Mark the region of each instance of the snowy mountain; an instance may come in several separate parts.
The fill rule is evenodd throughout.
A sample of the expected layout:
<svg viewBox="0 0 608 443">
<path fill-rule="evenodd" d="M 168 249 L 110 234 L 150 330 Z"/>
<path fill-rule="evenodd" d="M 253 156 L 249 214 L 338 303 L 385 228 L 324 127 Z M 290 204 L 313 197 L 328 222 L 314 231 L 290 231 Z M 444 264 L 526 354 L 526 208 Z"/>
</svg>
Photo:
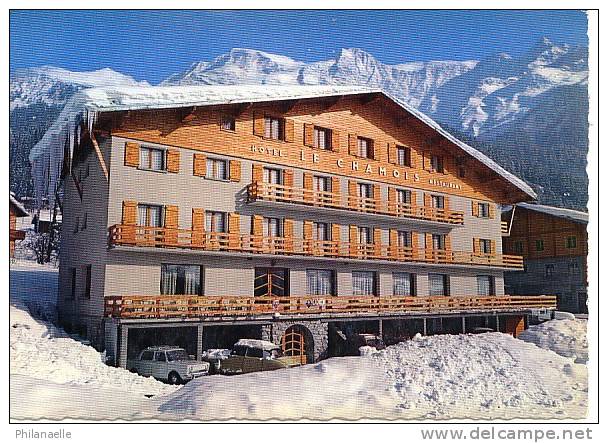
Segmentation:
<svg viewBox="0 0 608 443">
<path fill-rule="evenodd" d="M 356 85 L 380 88 L 424 112 L 446 128 L 492 157 L 509 170 L 529 182 L 539 194 L 543 203 L 585 210 L 587 199 L 586 155 L 588 54 L 585 47 L 555 44 L 544 37 L 527 53 L 515 57 L 502 53 L 482 60 L 406 62 L 392 65 L 384 63 L 365 51 L 355 48 L 342 49 L 336 56 L 327 60 L 309 63 L 257 50 L 236 48 L 212 60 L 193 63 L 189 68 L 166 79 L 161 85 L 269 84 L 332 85 Z M 11 76 L 10 92 L 11 108 L 11 186 L 20 196 L 31 191 L 27 158 L 31 146 L 37 141 L 66 101 L 76 91 L 84 87 L 114 85 L 148 85 L 109 69 L 79 74 L 59 68 L 43 67 L 20 71 Z M 567 170 L 565 181 L 552 179 L 556 173 Z"/>
</svg>

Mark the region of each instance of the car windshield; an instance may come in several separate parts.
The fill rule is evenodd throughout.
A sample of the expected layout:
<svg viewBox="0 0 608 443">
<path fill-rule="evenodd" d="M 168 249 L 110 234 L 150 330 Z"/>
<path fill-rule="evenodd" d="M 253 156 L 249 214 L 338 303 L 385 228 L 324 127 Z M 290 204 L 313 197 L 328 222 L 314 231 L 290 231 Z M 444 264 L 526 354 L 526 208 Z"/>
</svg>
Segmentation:
<svg viewBox="0 0 608 443">
<path fill-rule="evenodd" d="M 185 350 L 181 349 L 180 350 L 176 350 L 168 351 L 167 353 L 167 357 L 168 361 L 174 361 L 189 360 L 188 355 Z"/>
</svg>

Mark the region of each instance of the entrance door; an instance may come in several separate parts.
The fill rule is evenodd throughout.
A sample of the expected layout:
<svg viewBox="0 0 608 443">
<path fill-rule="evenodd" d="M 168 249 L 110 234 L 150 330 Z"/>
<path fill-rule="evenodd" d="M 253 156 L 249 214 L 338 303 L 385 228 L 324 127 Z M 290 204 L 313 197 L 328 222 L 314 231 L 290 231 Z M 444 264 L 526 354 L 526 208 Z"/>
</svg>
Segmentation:
<svg viewBox="0 0 608 443">
<path fill-rule="evenodd" d="M 263 296 L 280 297 L 289 295 L 288 280 L 288 270 L 285 268 L 255 268 L 254 293 L 255 296 Z"/>
<path fill-rule="evenodd" d="M 286 330 L 282 338 L 281 342 L 283 354 L 286 357 L 293 357 L 293 363 L 306 364 L 307 362 L 307 357 L 305 347 L 305 337 L 303 331 L 297 326 L 292 326 Z"/>
</svg>

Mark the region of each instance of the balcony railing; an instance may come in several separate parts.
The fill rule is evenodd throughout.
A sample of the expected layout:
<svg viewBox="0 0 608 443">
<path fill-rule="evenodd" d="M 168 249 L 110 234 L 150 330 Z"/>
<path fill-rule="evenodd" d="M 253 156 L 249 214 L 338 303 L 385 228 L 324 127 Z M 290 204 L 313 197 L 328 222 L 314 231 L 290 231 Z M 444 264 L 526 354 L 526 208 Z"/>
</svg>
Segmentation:
<svg viewBox="0 0 608 443">
<path fill-rule="evenodd" d="M 279 237 L 269 237 L 246 234 L 220 233 L 188 230 L 125 225 L 115 225 L 109 228 L 109 246 L 119 245 L 168 248 L 183 248 L 208 251 L 219 251 L 239 253 L 270 254 L 296 256 L 306 256 L 371 260 L 386 260 L 402 262 L 417 262 L 442 264 L 479 265 L 523 269 L 523 260 L 522 256 L 474 253 L 462 251 L 419 249 L 384 244 L 352 243 L 332 240 L 328 241 Z"/>
<path fill-rule="evenodd" d="M 460 211 L 454 211 L 410 204 L 395 202 L 384 202 L 379 200 L 348 195 L 343 200 L 341 194 L 329 192 L 311 190 L 261 182 L 253 182 L 248 187 L 248 198 L 250 202 L 259 201 L 281 202 L 346 210 L 389 216 L 409 218 L 453 224 L 464 224 L 464 213 Z"/>
<path fill-rule="evenodd" d="M 537 309 L 556 309 L 556 296 L 435 296 L 419 297 L 411 296 L 397 297 L 311 296 L 267 297 L 225 296 L 227 297 L 179 295 L 143 296 L 130 295 L 105 297 L 104 313 L 106 317 L 132 319 L 198 318 L 219 316 L 252 317 L 263 315 L 288 314 L 348 314 L 371 315 L 421 313 L 437 313 L 494 311 L 517 311 Z"/>
<path fill-rule="evenodd" d="M 504 235 L 509 233 L 509 229 L 508 222 L 505 221 L 501 221 L 501 234 L 503 234 Z"/>
</svg>

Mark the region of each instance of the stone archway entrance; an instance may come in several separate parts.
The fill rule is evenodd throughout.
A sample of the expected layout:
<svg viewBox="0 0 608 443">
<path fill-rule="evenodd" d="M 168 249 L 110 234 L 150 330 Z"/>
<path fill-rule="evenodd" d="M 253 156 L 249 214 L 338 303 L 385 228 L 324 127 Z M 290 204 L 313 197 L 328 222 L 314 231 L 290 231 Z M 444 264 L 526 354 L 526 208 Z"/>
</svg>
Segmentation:
<svg viewBox="0 0 608 443">
<path fill-rule="evenodd" d="M 314 361 L 314 339 L 310 331 L 304 326 L 297 324 L 287 328 L 281 338 L 281 346 L 283 351 L 283 355 L 289 357 L 293 357 L 298 360 L 300 364 L 306 364 Z"/>
</svg>

